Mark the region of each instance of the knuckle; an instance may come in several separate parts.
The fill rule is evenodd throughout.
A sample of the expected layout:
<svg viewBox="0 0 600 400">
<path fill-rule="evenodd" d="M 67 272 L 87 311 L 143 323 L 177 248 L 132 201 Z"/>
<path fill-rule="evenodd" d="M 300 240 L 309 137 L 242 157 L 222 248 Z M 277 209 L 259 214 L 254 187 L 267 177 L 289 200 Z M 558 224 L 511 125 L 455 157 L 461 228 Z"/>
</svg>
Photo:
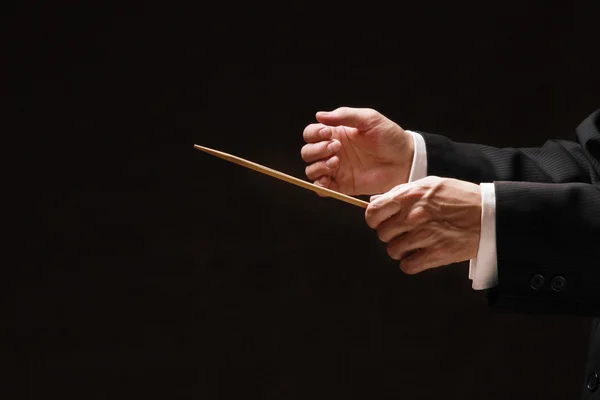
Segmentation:
<svg viewBox="0 0 600 400">
<path fill-rule="evenodd" d="M 365 108 L 364 111 L 366 117 L 369 118 L 373 119 L 378 117 L 379 116 L 379 112 L 372 108 Z"/>
<path fill-rule="evenodd" d="M 318 150 L 319 156 L 324 156 L 330 153 L 328 147 L 331 142 L 326 140 L 324 140 L 315 145 L 317 152 Z"/>
<path fill-rule="evenodd" d="M 367 208 L 366 212 L 365 210 L 365 219 L 367 224 L 370 228 L 375 229 L 376 227 L 374 216 L 374 210 L 370 208 Z"/>
<path fill-rule="evenodd" d="M 405 259 L 400 261 L 400 269 L 405 273 L 411 275 L 414 273 L 411 261 L 407 259 Z"/>
<path fill-rule="evenodd" d="M 386 249 L 387 253 L 388 253 L 389 257 L 395 260 L 399 260 L 400 258 L 399 256 L 398 258 L 398 253 L 394 247 L 395 246 L 392 246 L 388 245 Z"/>
<path fill-rule="evenodd" d="M 374 109 L 370 108 L 366 108 L 365 110 L 364 108 L 364 118 L 367 124 L 376 124 L 381 118 L 381 114 L 377 111 Z"/>
<path fill-rule="evenodd" d="M 311 133 L 312 124 L 307 126 L 306 126 L 303 131 L 303 137 L 305 140 L 309 139 L 309 137 Z"/>
<path fill-rule="evenodd" d="M 421 224 L 426 221 L 428 217 L 428 213 L 424 206 L 418 206 L 411 210 L 407 216 L 406 221 L 409 224 L 413 225 L 417 225 Z"/>
<path fill-rule="evenodd" d="M 304 161 L 308 161 L 308 152 L 309 150 L 307 145 L 306 145 L 302 147 L 300 152 L 301 156 L 301 157 Z"/>
<path fill-rule="evenodd" d="M 435 188 L 439 188 L 441 186 L 446 184 L 447 180 L 447 178 L 443 178 L 438 176 L 431 176 L 429 182 L 428 180 L 429 185 Z"/>
<path fill-rule="evenodd" d="M 310 179 L 315 179 L 313 178 L 314 174 L 313 172 L 314 168 L 312 164 L 305 168 L 305 172 L 306 176 Z"/>
<path fill-rule="evenodd" d="M 405 193 L 402 189 L 402 185 L 399 185 L 395 187 L 390 191 L 391 196 L 391 200 L 398 203 L 402 203 L 402 199 L 404 198 L 405 194 Z"/>
<path fill-rule="evenodd" d="M 429 177 L 423 178 L 423 181 L 418 184 L 411 187 L 405 192 L 405 195 L 409 201 L 417 201 L 423 197 L 427 193 L 427 188 L 430 184 Z"/>
<path fill-rule="evenodd" d="M 309 141 L 314 137 L 321 128 L 322 126 L 321 124 L 317 124 L 313 123 L 306 126 L 303 131 L 303 136 L 304 140 L 308 142 Z"/>
</svg>

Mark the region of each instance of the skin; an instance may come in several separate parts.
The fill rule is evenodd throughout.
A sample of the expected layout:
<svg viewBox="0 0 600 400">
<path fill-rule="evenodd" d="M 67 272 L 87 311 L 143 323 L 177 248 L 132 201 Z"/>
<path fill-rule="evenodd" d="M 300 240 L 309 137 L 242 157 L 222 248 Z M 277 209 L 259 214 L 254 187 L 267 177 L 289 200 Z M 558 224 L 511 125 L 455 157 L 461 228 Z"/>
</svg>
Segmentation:
<svg viewBox="0 0 600 400">
<path fill-rule="evenodd" d="M 319 122 L 307 126 L 302 134 L 306 143 L 302 148 L 301 153 L 303 160 L 309 164 L 306 168 L 306 174 L 314 183 L 348 195 L 379 194 L 389 190 L 397 185 L 408 181 L 414 150 L 413 137 L 398 125 L 374 110 L 342 107 L 330 112 L 320 112 L 315 115 Z"/>
<path fill-rule="evenodd" d="M 401 270 L 408 274 L 413 274 L 429 269 L 476 258 L 479 245 L 482 208 L 480 186 L 472 183 L 453 179 L 430 176 L 420 180 L 398 186 L 371 201 L 365 212 L 365 218 L 368 226 L 376 230 L 380 240 L 387 243 L 387 252 L 392 259 L 399 260 Z"/>
<path fill-rule="evenodd" d="M 302 159 L 307 162 L 306 175 L 317 184 L 348 195 L 374 194 L 365 212 L 365 219 L 369 227 L 377 231 L 378 238 L 387 244 L 387 252 L 392 259 L 400 261 L 400 269 L 407 274 L 415 274 L 425 270 L 476 258 L 479 244 L 482 207 L 480 185 L 454 179 L 431 176 L 407 184 L 414 154 L 414 138 L 397 124 L 372 109 L 342 107 L 330 112 L 320 112 L 316 114 L 318 122 L 307 126 L 302 134 L 306 143 L 301 150 Z"/>
</svg>

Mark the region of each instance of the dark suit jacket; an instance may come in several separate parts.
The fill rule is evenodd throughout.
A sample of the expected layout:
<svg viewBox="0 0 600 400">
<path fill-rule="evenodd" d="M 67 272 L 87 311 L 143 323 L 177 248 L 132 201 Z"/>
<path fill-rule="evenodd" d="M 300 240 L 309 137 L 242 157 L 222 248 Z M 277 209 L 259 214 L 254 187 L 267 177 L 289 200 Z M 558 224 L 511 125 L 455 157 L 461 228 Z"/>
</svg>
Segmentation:
<svg viewBox="0 0 600 400">
<path fill-rule="evenodd" d="M 499 286 L 486 292 L 491 306 L 519 311 L 541 313 L 565 313 L 600 317 L 600 202 L 600 109 L 594 112 L 576 128 L 576 141 L 548 140 L 541 148 L 496 148 L 483 145 L 454 142 L 443 136 L 421 132 L 426 142 L 428 170 L 426 174 L 460 179 L 476 183 L 494 182 L 496 195 L 496 230 Z M 596 374 L 600 375 L 600 319 L 595 319 L 592 334 L 582 399 L 600 399 L 600 378 L 596 379 Z"/>
</svg>

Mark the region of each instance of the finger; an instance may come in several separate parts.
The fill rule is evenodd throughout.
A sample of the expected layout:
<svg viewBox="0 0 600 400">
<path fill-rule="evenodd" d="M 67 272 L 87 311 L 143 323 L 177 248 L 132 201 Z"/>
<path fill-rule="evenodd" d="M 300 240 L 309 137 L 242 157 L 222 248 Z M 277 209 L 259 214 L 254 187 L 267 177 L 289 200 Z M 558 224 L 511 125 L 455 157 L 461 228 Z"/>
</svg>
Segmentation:
<svg viewBox="0 0 600 400">
<path fill-rule="evenodd" d="M 367 108 L 340 107 L 330 112 L 321 111 L 316 114 L 316 117 L 318 121 L 326 125 L 335 126 L 339 126 L 341 125 L 356 128 L 371 124 L 379 118 L 380 114 L 375 110 Z"/>
<path fill-rule="evenodd" d="M 311 180 L 315 180 L 319 179 L 323 175 L 331 177 L 335 175 L 339 166 L 339 159 L 337 156 L 333 156 L 326 160 L 321 160 L 311 164 L 306 167 L 305 172 L 306 176 Z"/>
<path fill-rule="evenodd" d="M 414 229 L 414 226 L 406 223 L 406 218 L 409 213 L 411 209 L 408 207 L 403 207 L 400 211 L 381 223 L 377 228 L 377 232 L 379 239 L 383 242 L 387 243 L 392 241 L 393 239 Z"/>
<path fill-rule="evenodd" d="M 339 186 L 335 181 L 331 180 L 329 176 L 323 176 L 318 179 L 314 181 L 314 184 L 318 186 L 326 188 L 340 193 Z M 316 193 L 320 196 L 323 197 L 329 197 L 329 195 L 320 193 Z"/>
<path fill-rule="evenodd" d="M 381 194 L 377 194 L 379 195 L 374 195 L 370 197 L 369 201 L 372 202 L 378 198 L 381 197 Z"/>
<path fill-rule="evenodd" d="M 322 176 L 318 179 L 314 181 L 314 184 L 321 187 L 327 188 L 331 185 L 332 181 L 330 180 L 329 176 L 323 175 L 325 176 Z M 321 193 L 319 192 L 315 192 L 321 197 L 330 197 L 326 194 Z"/>
<path fill-rule="evenodd" d="M 331 128 L 319 123 L 314 123 L 316 124 L 311 124 L 306 127 L 303 132 L 303 137 L 306 143 L 315 143 L 323 140 L 327 140 L 331 139 L 333 133 Z"/>
<path fill-rule="evenodd" d="M 400 263 L 400 269 L 405 273 L 412 275 L 423 271 L 429 269 L 435 268 L 443 265 L 443 262 L 439 258 L 435 256 L 435 249 L 430 248 L 415 250 L 413 253 L 405 257 Z"/>
<path fill-rule="evenodd" d="M 330 156 L 340 150 L 342 146 L 341 142 L 337 140 L 333 140 L 329 141 L 322 141 L 314 143 L 310 143 L 303 146 L 301 150 L 301 156 L 304 161 L 308 162 L 312 162 L 326 158 Z"/>
<path fill-rule="evenodd" d="M 419 231 L 414 231 L 408 232 L 391 240 L 387 247 L 387 251 L 390 257 L 395 260 L 401 260 L 407 257 L 408 253 L 418 249 L 428 248 L 434 244 L 434 239 L 430 232 L 423 230 Z"/>
<path fill-rule="evenodd" d="M 403 188 L 400 185 L 393 190 L 385 193 L 372 202 L 369 203 L 365 212 L 365 218 L 369 227 L 376 229 L 381 223 L 400 211 L 402 208 L 401 201 L 400 201 Z"/>
</svg>

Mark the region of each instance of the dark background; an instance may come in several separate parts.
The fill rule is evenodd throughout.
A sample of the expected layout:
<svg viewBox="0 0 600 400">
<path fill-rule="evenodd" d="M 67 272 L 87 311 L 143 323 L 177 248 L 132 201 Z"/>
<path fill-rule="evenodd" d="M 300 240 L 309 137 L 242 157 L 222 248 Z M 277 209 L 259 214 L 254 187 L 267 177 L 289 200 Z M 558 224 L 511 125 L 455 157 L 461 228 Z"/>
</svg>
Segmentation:
<svg viewBox="0 0 600 400">
<path fill-rule="evenodd" d="M 122 398 L 271 399 L 393 398 L 432 399 L 576 398 L 580 389 L 590 322 L 589 318 L 499 313 L 487 307 L 483 294 L 470 288 L 467 262 L 409 276 L 403 274 L 365 223 L 361 209 L 305 191 L 194 150 L 193 143 L 210 146 L 304 178 L 304 164 L 300 157 L 303 127 L 314 121 L 314 112 L 344 105 L 375 108 L 407 129 L 445 134 L 453 139 L 502 146 L 539 146 L 548 138 L 574 139 L 574 127 L 600 104 L 597 47 L 598 2 L 559 2 L 527 1 L 480 5 L 439 2 L 396 3 L 394 10 L 367 4 L 333 6 L 284 4 L 279 6 L 197 5 L 186 8 L 123 3 L 118 7 L 50 3 L 39 8 L 29 4 L 11 8 L 3 17 L 4 78 L 2 85 L 6 169 L 5 197 L 16 202 L 23 214 L 7 209 L 6 221 L 15 217 L 18 258 L 2 267 L 9 309 L 2 323 L 11 336 L 2 350 L 15 377 L 5 386 L 11 392 L 5 398 L 118 399 Z"/>
</svg>

